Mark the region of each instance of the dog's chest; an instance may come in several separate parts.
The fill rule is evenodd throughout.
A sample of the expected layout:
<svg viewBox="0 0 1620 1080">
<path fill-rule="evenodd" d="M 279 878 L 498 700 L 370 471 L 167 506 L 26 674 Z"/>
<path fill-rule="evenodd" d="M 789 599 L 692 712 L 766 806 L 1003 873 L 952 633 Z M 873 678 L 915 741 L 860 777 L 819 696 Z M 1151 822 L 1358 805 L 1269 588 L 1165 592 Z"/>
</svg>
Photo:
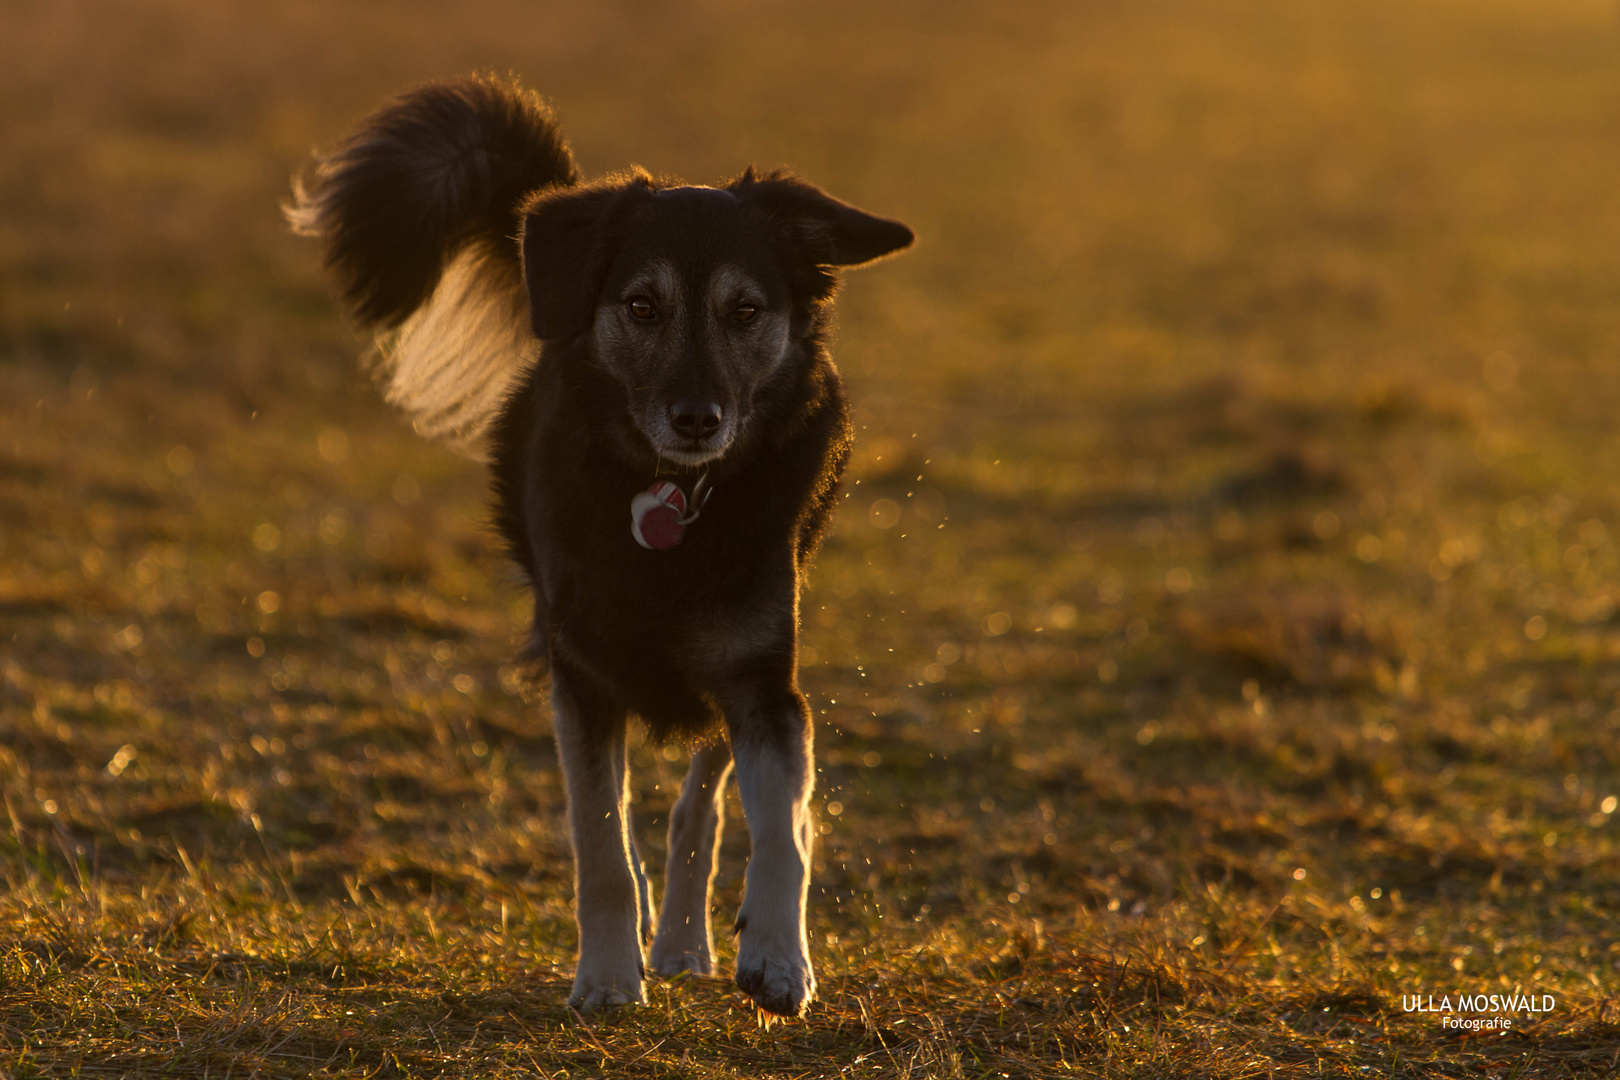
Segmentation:
<svg viewBox="0 0 1620 1080">
<path fill-rule="evenodd" d="M 591 533 L 602 543 L 570 551 L 554 548 L 541 584 L 547 593 L 552 654 L 587 672 L 645 720 L 660 737 L 675 734 L 700 737 L 716 721 L 712 705 L 743 673 L 763 667 L 791 672 L 796 631 L 795 579 L 787 543 L 778 544 L 780 572 L 770 572 L 758 551 L 749 552 L 725 543 L 718 533 L 726 514 L 705 515 L 691 526 L 678 548 L 648 551 L 635 543 L 622 520 L 614 529 L 605 522 Z"/>
<path fill-rule="evenodd" d="M 711 633 L 713 626 L 791 601 L 794 577 L 791 520 L 762 522 L 743 491 L 716 490 L 703 512 L 683 525 L 677 542 L 663 548 L 641 545 L 633 532 L 632 498 L 606 498 L 592 507 L 557 508 L 550 514 L 541 557 L 548 598 L 554 598 L 560 623 L 590 624 L 618 637 L 665 643 L 679 653 L 690 635 Z"/>
</svg>

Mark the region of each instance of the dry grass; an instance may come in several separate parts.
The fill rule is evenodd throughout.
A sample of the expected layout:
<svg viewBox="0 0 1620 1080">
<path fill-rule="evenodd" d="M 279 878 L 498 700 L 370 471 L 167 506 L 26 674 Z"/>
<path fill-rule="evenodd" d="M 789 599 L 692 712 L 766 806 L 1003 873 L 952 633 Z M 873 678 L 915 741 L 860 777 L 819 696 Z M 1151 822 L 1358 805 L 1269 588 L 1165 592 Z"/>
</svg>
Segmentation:
<svg viewBox="0 0 1620 1080">
<path fill-rule="evenodd" d="M 1612 4 L 1566 0 L 745 5 L 437 6 L 20 1 L 0 13 L 0 757 L 9 827 L 0 829 L 0 1068 L 23 1075 L 1207 1076 L 1612 1076 L 1618 1063 L 1615 796 L 1620 794 L 1620 366 L 1620 30 Z M 805 1021 L 765 1027 L 725 981 L 655 982 L 647 1009 L 580 1018 L 562 1005 L 573 952 L 568 855 L 546 715 L 510 664 L 523 598 L 488 538 L 478 470 L 417 441 L 372 398 L 307 247 L 285 235 L 274 211 L 292 168 L 395 86 L 475 66 L 514 69 L 553 97 L 589 172 L 633 162 L 702 180 L 787 161 L 840 195 L 916 226 L 918 251 L 850 283 L 839 346 L 865 429 L 850 495 L 807 602 L 805 685 L 823 718 L 814 945 L 825 999 Z M 1498 1034 L 1459 1035 L 1402 1008 L 1402 995 L 1509 990 L 1555 995 L 1557 1008 Z M 683 754 L 647 745 L 635 751 L 640 823 L 653 862 Z M 737 904 L 747 834 L 737 819 L 727 837 L 719 916 Z"/>
</svg>

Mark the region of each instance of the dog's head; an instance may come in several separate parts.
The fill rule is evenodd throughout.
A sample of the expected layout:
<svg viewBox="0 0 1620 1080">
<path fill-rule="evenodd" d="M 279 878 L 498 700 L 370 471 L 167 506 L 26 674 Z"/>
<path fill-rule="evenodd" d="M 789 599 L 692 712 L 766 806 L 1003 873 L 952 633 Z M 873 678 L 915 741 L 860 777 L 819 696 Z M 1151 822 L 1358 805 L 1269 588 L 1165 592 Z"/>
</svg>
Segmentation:
<svg viewBox="0 0 1620 1080">
<path fill-rule="evenodd" d="M 629 421 L 657 456 L 689 467 L 722 457 L 748 424 L 756 394 L 795 357 L 837 284 L 831 268 L 864 264 L 911 245 L 913 234 L 905 225 L 864 213 L 784 174 L 756 177 L 751 170 L 723 188 L 666 186 L 641 173 L 589 185 L 543 190 L 525 207 L 521 248 L 535 334 L 544 341 L 587 336 L 595 361 L 621 382 L 629 402 Z"/>
</svg>

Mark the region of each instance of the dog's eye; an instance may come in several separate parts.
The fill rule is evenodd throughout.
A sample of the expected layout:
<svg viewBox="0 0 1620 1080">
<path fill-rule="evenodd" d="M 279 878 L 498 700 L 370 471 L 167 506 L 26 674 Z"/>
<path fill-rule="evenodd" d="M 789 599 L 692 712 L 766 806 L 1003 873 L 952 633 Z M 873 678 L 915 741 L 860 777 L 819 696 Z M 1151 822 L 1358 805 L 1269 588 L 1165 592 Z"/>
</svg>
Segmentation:
<svg viewBox="0 0 1620 1080">
<path fill-rule="evenodd" d="M 653 304 L 646 297 L 634 297 L 628 303 L 628 307 L 633 317 L 641 321 L 650 321 L 655 315 Z"/>
<path fill-rule="evenodd" d="M 734 308 L 732 315 L 733 321 L 740 323 L 745 323 L 749 322 L 756 316 L 758 309 L 755 305 L 744 303 Z"/>
</svg>

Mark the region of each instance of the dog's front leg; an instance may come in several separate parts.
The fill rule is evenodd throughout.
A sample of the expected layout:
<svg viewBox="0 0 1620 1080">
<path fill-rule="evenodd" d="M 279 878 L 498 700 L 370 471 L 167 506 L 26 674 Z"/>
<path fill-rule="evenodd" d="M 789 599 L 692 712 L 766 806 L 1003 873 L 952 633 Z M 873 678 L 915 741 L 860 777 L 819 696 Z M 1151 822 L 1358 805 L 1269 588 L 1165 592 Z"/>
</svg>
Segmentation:
<svg viewBox="0 0 1620 1080">
<path fill-rule="evenodd" d="M 714 953 L 710 922 L 710 900 L 723 824 L 724 791 L 733 765 L 730 748 L 723 742 L 695 751 L 680 796 L 671 813 L 664 901 L 651 954 L 651 968 L 666 976 L 688 971 L 704 975 L 714 974 Z"/>
<path fill-rule="evenodd" d="M 643 961 L 639 928 L 642 891 L 633 861 L 636 857 L 629 831 L 625 712 L 575 692 L 565 672 L 554 671 L 552 699 L 556 740 L 565 780 L 576 873 L 575 895 L 580 951 L 570 1003 L 587 1008 L 643 1002 Z"/>
<path fill-rule="evenodd" d="M 811 861 L 812 827 L 810 801 L 813 786 L 811 726 L 808 705 L 796 690 L 782 698 L 729 720 L 739 788 L 751 839 L 751 854 L 746 873 L 744 901 L 737 919 L 739 941 L 735 981 L 762 1009 L 788 1017 L 801 1014 L 815 994 L 815 980 L 809 956 L 805 916 Z"/>
</svg>

